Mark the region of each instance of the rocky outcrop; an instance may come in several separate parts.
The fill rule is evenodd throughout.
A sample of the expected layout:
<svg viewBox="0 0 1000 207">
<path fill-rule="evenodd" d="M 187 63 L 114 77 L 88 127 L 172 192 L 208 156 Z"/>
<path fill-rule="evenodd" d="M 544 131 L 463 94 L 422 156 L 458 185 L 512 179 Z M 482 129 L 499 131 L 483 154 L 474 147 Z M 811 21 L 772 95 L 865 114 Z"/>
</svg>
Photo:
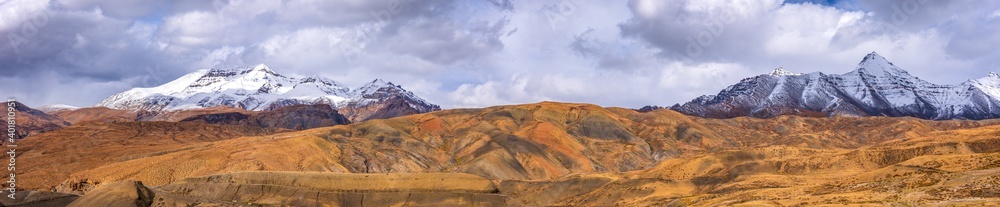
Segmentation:
<svg viewBox="0 0 1000 207">
<path fill-rule="evenodd" d="M 348 119 L 327 105 L 292 105 L 268 111 L 256 112 L 229 112 L 194 115 L 180 120 L 180 122 L 192 122 L 214 124 L 253 126 L 269 128 L 281 128 L 298 130 L 329 126 L 345 124 L 351 123 Z"/>
<path fill-rule="evenodd" d="M 119 110 L 102 107 L 83 108 L 72 110 L 62 110 L 54 113 L 58 116 L 68 120 L 72 123 L 103 122 L 165 121 L 170 122 L 188 122 L 227 125 L 236 125 L 269 128 L 280 128 L 298 130 L 337 125 L 351 123 L 346 117 L 328 105 L 322 104 L 315 105 L 293 105 L 265 111 L 252 111 L 224 106 L 198 109 L 171 111 L 137 111 Z"/>
<path fill-rule="evenodd" d="M 349 103 L 348 107 L 344 107 L 339 110 L 341 114 L 347 114 L 349 115 L 348 119 L 359 122 L 371 119 L 382 119 L 421 113 L 419 110 L 410 106 L 405 99 L 397 97 L 389 97 L 377 103 L 371 103 L 364 105 L 357 103 Z M 430 110 L 441 110 L 438 108 L 434 108 Z"/>
<path fill-rule="evenodd" d="M 239 172 L 184 179 L 180 182 L 156 187 L 159 192 L 155 206 L 180 206 L 189 205 L 195 200 L 200 204 L 240 203 L 250 205 L 266 205 L 317 206 L 327 205 L 348 206 L 506 206 L 506 197 L 500 194 L 492 182 L 474 175 L 454 173 L 356 174 L 301 172 Z"/>
<path fill-rule="evenodd" d="M 91 191 L 68 205 L 68 207 L 91 207 L 95 206 L 116 207 L 148 207 L 152 205 L 154 200 L 155 194 L 148 188 L 138 181 L 122 181 L 103 185 Z"/>
<path fill-rule="evenodd" d="M 10 194 L 4 194 L 5 198 L 0 199 L 0 206 L 21 207 L 49 207 L 66 206 L 79 198 L 79 195 L 74 194 L 60 193 L 44 191 L 18 190 L 13 199 L 5 196 Z"/>
</svg>

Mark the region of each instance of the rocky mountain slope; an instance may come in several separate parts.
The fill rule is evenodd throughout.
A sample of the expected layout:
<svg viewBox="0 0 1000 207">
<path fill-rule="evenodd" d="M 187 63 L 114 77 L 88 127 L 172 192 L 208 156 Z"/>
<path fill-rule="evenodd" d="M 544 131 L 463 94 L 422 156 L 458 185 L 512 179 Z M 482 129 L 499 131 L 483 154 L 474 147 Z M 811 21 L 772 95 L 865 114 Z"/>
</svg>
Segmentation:
<svg viewBox="0 0 1000 207">
<path fill-rule="evenodd" d="M 181 122 L 192 122 L 214 124 L 233 125 L 254 126 L 268 128 L 280 128 L 298 130 L 329 126 L 351 123 L 348 119 L 335 110 L 326 105 L 319 104 L 317 105 L 295 105 L 278 108 L 273 110 L 257 112 L 240 111 L 213 113 L 204 113 L 188 116 L 178 121 Z"/>
<path fill-rule="evenodd" d="M 957 85 L 941 85 L 931 83 L 913 76 L 876 53 L 873 52 L 864 57 L 855 70 L 842 74 L 824 74 L 819 72 L 804 74 L 790 72 L 779 68 L 770 73 L 744 79 L 714 95 L 702 96 L 681 105 L 676 105 L 670 108 L 686 114 L 705 117 L 722 118 L 745 116 L 768 118 L 788 114 L 811 116 L 890 116 L 895 117 L 908 116 L 934 120 L 955 119 L 987 119 L 1000 117 L 1000 76 L 992 72 L 985 77 L 967 81 Z"/>
<path fill-rule="evenodd" d="M 660 206 L 669 205 L 716 206 L 723 205 L 806 206 L 828 204 L 980 204 L 1000 201 L 996 176 L 1000 167 L 1000 129 L 997 121 L 933 121 L 914 118 L 862 117 L 815 118 L 796 116 L 781 116 L 770 119 L 746 118 L 712 119 L 689 116 L 665 109 L 642 112 L 620 108 L 604 108 L 590 104 L 543 103 L 471 109 L 455 109 L 292 132 L 177 143 L 166 139 L 149 146 L 148 140 L 108 134 L 118 129 L 82 129 L 73 131 L 99 133 L 87 139 L 84 151 L 30 149 L 24 156 L 33 163 L 25 169 L 45 169 L 23 174 L 25 182 L 46 184 L 25 186 L 26 190 L 56 190 L 62 193 L 86 192 L 107 183 L 132 180 L 140 182 L 172 205 L 201 204 L 226 205 L 243 204 L 286 205 L 290 202 L 330 204 L 328 198 L 348 202 L 360 202 L 355 196 L 365 195 L 365 202 L 408 203 L 397 196 L 385 196 L 366 190 L 370 185 L 341 182 L 343 186 L 303 187 L 306 183 L 292 181 L 313 179 L 317 176 L 333 176 L 325 179 L 356 179 L 349 176 L 285 173 L 278 177 L 238 172 L 287 171 L 363 174 L 438 173 L 434 179 L 460 178 L 469 174 L 491 180 L 496 190 L 463 193 L 464 202 L 482 198 L 485 206 Z M 20 146 L 29 148 L 73 140 L 81 135 L 55 133 L 66 129 L 29 138 Z M 433 206 L 435 201 L 417 195 L 410 201 Z M 332 195 L 320 197 L 301 196 L 298 191 Z M 389 193 L 428 192 L 412 190 L 377 191 Z M 62 182 L 41 182 L 61 174 Z M 438 205 L 457 201 L 451 198 L 438 200 Z M 63 159 L 77 159 L 70 167 Z M 227 186 L 248 190 L 226 191 Z M 109 153 L 126 149 L 129 153 Z"/>
<path fill-rule="evenodd" d="M 162 85 L 150 88 L 136 88 L 108 97 L 97 105 L 113 109 L 137 111 L 170 111 L 225 106 L 256 111 L 270 110 L 293 105 L 305 105 L 324 104 L 336 109 L 354 121 L 360 121 L 372 118 L 382 118 L 440 110 L 439 106 L 429 103 L 397 85 L 377 79 L 361 87 L 352 90 L 333 80 L 317 76 L 309 77 L 292 77 L 277 73 L 264 64 L 248 67 L 240 67 L 224 69 L 205 69 L 196 71 Z"/>
<path fill-rule="evenodd" d="M 8 107 L 12 106 L 15 124 L 15 130 L 16 138 L 19 139 L 34 135 L 56 130 L 64 128 L 70 125 L 70 123 L 57 116 L 48 114 L 40 110 L 34 109 L 16 101 L 9 102 L 0 102 L 0 103 L 4 110 L 4 123 L 7 123 L 9 112 L 8 114 Z M 7 124 L 4 124 L 5 128 L 5 131 L 4 135 L 7 135 L 6 130 Z M 3 138 L 1 142 L 5 142 L 8 140 Z"/>
<path fill-rule="evenodd" d="M 35 162 L 17 162 L 17 169 L 22 170 L 17 175 L 18 187 L 28 189 L 51 189 L 68 178 L 70 174 L 98 166 L 173 152 L 193 145 L 246 136 L 263 135 L 289 131 L 280 129 L 238 126 L 228 126 L 192 123 L 156 122 L 91 122 L 75 125 L 62 129 L 28 137 L 18 142 L 17 157 L 21 160 L 31 160 Z M 74 185 L 66 185 L 67 191 L 82 191 L 92 188 L 95 183 L 87 180 L 76 180 Z"/>
<path fill-rule="evenodd" d="M 324 104 L 314 105 L 292 105 L 264 111 L 253 111 L 225 106 L 171 111 L 135 111 L 112 109 L 104 107 L 95 107 L 56 111 L 52 114 L 68 121 L 73 124 L 81 124 L 91 122 L 124 122 L 145 121 L 190 122 L 213 124 L 249 126 L 265 128 L 280 128 L 298 130 L 337 125 L 351 123 L 348 119 L 337 111 Z"/>
</svg>

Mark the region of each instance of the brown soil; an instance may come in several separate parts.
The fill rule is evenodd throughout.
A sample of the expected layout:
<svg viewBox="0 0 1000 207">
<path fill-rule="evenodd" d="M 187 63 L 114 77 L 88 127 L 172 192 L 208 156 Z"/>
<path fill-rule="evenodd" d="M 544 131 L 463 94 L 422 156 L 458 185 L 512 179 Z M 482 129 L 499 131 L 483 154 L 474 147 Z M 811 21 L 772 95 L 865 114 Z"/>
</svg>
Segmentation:
<svg viewBox="0 0 1000 207">
<path fill-rule="evenodd" d="M 146 133 L 109 133 L 127 130 L 106 126 L 94 126 L 102 130 L 82 129 L 77 126 L 29 137 L 50 151 L 25 151 L 26 169 L 39 174 L 25 173 L 25 189 L 48 190 L 60 182 L 45 182 L 40 176 L 62 178 L 57 191 L 83 193 L 105 183 L 130 180 L 141 181 L 173 205 L 203 201 L 289 205 L 293 202 L 334 206 L 406 204 L 414 200 L 397 199 L 415 192 L 434 193 L 418 196 L 421 205 L 461 205 L 471 201 L 484 205 L 573 206 L 777 206 L 866 205 L 977 205 L 1000 202 L 1000 128 L 995 121 L 930 121 L 908 118 L 863 117 L 820 118 L 787 116 L 764 119 L 753 118 L 709 119 L 686 116 L 666 109 L 643 113 L 621 108 L 603 108 L 593 104 L 543 103 L 471 109 L 456 109 L 269 135 L 267 131 L 209 128 L 205 125 L 191 125 L 184 133 L 201 134 L 188 136 L 155 136 L 173 130 L 149 131 L 150 126 L 124 127 Z M 461 190 L 443 186 L 449 183 L 466 187 L 465 175 L 491 180 L 496 192 Z M 398 183 L 399 173 L 429 173 L 439 183 Z M 306 199 L 300 191 L 332 199 Z M 259 171 L 298 171 L 268 174 Z M 104 132 L 105 136 L 93 136 L 94 131 Z M 406 186 L 407 190 L 388 190 Z"/>
</svg>

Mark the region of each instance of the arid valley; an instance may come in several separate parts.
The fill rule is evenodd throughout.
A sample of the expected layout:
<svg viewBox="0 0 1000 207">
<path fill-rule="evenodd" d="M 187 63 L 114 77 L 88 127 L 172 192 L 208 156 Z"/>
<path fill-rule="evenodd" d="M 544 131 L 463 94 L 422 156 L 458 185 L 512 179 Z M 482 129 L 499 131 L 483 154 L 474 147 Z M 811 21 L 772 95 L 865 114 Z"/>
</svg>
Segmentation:
<svg viewBox="0 0 1000 207">
<path fill-rule="evenodd" d="M 883 207 L 940 206 L 1000 206 L 1000 1 L 856 0 L 540 0 L 0 0 L 0 105 L 6 125 L 0 148 L 0 207 L 551 207 L 678 207 L 687 206 L 796 207 L 828 206 Z"/>
<path fill-rule="evenodd" d="M 621 108 L 605 108 L 588 104 L 544 102 L 533 104 L 501 106 L 478 109 L 455 109 L 297 131 L 262 127 L 162 121 L 79 121 L 65 128 L 28 137 L 18 142 L 20 169 L 28 169 L 17 176 L 22 204 L 44 205 L 76 202 L 74 206 L 98 206 L 116 203 L 158 206 L 412 206 L 439 205 L 482 206 L 720 206 L 913 205 L 917 204 L 971 206 L 1000 202 L 1000 128 L 995 121 L 930 121 L 911 118 L 865 117 L 816 118 L 791 116 L 763 119 L 754 118 L 710 119 L 689 116 L 665 109 L 643 112 Z M 6 206 L 18 205 L 3 199 Z"/>
</svg>

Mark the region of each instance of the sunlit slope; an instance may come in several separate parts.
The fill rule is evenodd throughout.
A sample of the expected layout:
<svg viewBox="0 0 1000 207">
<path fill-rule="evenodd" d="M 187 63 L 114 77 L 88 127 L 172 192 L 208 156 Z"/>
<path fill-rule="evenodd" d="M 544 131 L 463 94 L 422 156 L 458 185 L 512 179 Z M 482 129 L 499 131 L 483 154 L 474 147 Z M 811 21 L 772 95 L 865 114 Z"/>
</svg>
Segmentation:
<svg viewBox="0 0 1000 207">
<path fill-rule="evenodd" d="M 519 201 L 536 205 L 600 206 L 620 205 L 635 206 L 687 205 L 702 206 L 736 205 L 759 206 L 811 206 L 828 204 L 875 205 L 904 204 L 970 205 L 975 206 L 1000 202 L 1000 136 L 1000 127 L 989 126 L 970 129 L 934 132 L 923 137 L 894 140 L 854 149 L 811 149 L 793 146 L 773 146 L 754 148 L 732 149 L 667 159 L 646 170 L 622 173 L 611 176 L 573 176 L 552 180 L 506 181 L 501 184 L 501 191 Z"/>
<path fill-rule="evenodd" d="M 106 165 L 182 151 L 193 145 L 239 137 L 275 133 L 275 129 L 234 126 L 226 126 L 190 123 L 155 122 L 121 122 L 113 123 L 93 122 L 75 125 L 59 130 L 28 137 L 18 142 L 16 149 L 17 187 L 34 190 L 50 190 L 73 173 Z M 76 190 L 85 190 L 94 187 L 90 184 L 78 186 Z M 2 178 L 7 179 L 9 175 L 5 172 Z"/>
<path fill-rule="evenodd" d="M 941 130 L 969 128 L 990 124 L 986 122 L 958 121 L 937 122 L 902 118 L 809 118 L 790 116 L 771 119 L 741 118 L 720 120 L 693 118 L 668 110 L 641 113 L 622 108 L 604 108 L 594 105 L 544 102 L 535 104 L 491 107 L 482 109 L 456 109 L 416 115 L 258 137 L 246 137 L 191 145 L 173 152 L 101 166 L 72 174 L 74 179 L 119 180 L 141 180 L 151 185 L 163 184 L 187 177 L 239 171 L 314 171 L 372 173 L 418 172 L 463 172 L 498 180 L 551 179 L 579 173 L 622 172 L 649 169 L 674 159 L 692 159 L 728 150 L 749 151 L 783 148 L 796 153 L 812 153 L 843 150 L 890 141 L 927 136 Z"/>
</svg>

